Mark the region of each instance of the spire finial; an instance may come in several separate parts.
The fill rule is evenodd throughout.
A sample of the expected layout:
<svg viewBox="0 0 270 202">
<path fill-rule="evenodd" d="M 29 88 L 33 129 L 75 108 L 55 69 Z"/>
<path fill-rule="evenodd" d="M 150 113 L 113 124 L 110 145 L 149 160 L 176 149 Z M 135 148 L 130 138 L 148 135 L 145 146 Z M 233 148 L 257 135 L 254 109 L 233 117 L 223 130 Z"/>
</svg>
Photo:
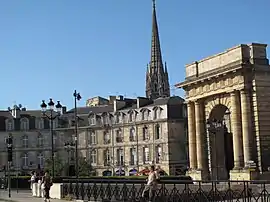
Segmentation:
<svg viewBox="0 0 270 202">
<path fill-rule="evenodd" d="M 156 0 L 152 0 L 153 6 L 154 10 L 156 6 Z"/>
</svg>

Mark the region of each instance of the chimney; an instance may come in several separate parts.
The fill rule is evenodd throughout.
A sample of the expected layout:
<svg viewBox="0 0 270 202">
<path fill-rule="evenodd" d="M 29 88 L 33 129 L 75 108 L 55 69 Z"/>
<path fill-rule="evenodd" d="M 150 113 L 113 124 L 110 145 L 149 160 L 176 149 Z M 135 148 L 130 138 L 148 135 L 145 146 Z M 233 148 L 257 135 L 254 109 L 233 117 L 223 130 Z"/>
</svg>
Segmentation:
<svg viewBox="0 0 270 202">
<path fill-rule="evenodd" d="M 124 100 L 124 96 L 120 95 L 119 95 L 117 99 L 121 101 L 123 101 Z"/>
<path fill-rule="evenodd" d="M 125 101 L 118 100 L 114 100 L 114 112 L 115 112 L 124 107 L 125 107 L 126 103 Z"/>
<path fill-rule="evenodd" d="M 113 102 L 118 98 L 115 96 L 109 96 L 109 103 L 111 104 L 115 103 Z"/>
<path fill-rule="evenodd" d="M 147 105 L 152 103 L 152 101 L 150 99 L 142 97 L 137 97 L 137 108 L 140 108 Z"/>
<path fill-rule="evenodd" d="M 67 108 L 68 107 L 64 106 L 63 105 L 61 113 L 64 114 L 66 113 L 67 109 Z"/>
<path fill-rule="evenodd" d="M 24 107 L 20 110 L 22 111 L 26 111 L 26 108 Z"/>
<path fill-rule="evenodd" d="M 14 105 L 11 111 L 13 117 L 16 118 L 20 118 L 20 112 L 21 110 L 19 106 L 15 105 Z"/>
</svg>

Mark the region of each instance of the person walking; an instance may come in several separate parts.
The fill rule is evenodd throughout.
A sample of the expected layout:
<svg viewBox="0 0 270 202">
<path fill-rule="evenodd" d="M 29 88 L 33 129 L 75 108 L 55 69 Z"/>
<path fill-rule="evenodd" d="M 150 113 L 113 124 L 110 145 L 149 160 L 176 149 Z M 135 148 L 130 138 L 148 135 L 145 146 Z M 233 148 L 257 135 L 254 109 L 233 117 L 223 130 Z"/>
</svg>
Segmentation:
<svg viewBox="0 0 270 202">
<path fill-rule="evenodd" d="M 50 189 L 52 185 L 52 179 L 47 171 L 46 173 L 45 171 L 45 174 L 42 179 L 42 183 L 44 188 L 44 201 L 46 202 L 50 202 Z"/>
<path fill-rule="evenodd" d="M 149 202 L 154 200 L 156 187 L 157 187 L 157 180 L 159 177 L 157 176 L 157 172 L 155 170 L 155 166 L 151 166 L 149 175 L 148 176 L 147 183 L 143 191 L 142 195 L 143 199 L 146 195 L 148 191 L 148 195 L 149 199 L 148 197 Z"/>
</svg>

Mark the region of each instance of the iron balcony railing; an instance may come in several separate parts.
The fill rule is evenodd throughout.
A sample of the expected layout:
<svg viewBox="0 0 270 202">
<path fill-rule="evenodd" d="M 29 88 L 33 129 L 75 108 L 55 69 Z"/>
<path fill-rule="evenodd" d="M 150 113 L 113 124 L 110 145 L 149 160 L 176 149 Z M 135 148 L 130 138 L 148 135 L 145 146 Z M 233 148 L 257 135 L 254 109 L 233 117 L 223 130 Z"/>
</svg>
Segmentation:
<svg viewBox="0 0 270 202">
<path fill-rule="evenodd" d="M 199 202 L 197 201 L 206 202 L 220 202 L 224 201 L 233 202 L 270 202 L 270 182 L 258 181 L 203 181 L 181 180 L 169 180 L 161 179 L 158 184 L 158 185 L 154 191 L 154 197 L 152 201 L 159 202 Z M 145 184 L 145 179 L 126 179 L 122 180 L 118 179 L 106 179 L 80 179 L 76 181 L 76 179 L 65 179 L 63 186 L 63 197 L 66 197 L 88 201 L 126 201 L 130 202 L 141 201 L 148 201 L 147 196 L 142 197 Z"/>
</svg>

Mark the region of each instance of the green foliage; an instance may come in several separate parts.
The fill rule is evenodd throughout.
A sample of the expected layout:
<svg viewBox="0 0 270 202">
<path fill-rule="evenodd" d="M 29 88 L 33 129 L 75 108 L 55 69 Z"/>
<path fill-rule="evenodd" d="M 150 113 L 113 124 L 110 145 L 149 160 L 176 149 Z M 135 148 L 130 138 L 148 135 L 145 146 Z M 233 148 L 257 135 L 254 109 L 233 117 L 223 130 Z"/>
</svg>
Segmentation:
<svg viewBox="0 0 270 202">
<path fill-rule="evenodd" d="M 83 158 L 81 156 L 78 160 L 79 170 L 79 176 L 90 176 L 92 171 L 92 168 L 90 163 Z"/>
<path fill-rule="evenodd" d="M 64 170 L 64 166 L 65 166 L 62 160 L 63 159 L 59 159 L 61 158 L 57 156 L 54 159 L 54 172 L 55 176 L 61 176 Z M 46 158 L 45 165 L 45 171 L 49 171 L 49 172 L 52 176 L 52 171 L 53 167 L 52 160 L 51 158 L 47 159 Z"/>
</svg>

